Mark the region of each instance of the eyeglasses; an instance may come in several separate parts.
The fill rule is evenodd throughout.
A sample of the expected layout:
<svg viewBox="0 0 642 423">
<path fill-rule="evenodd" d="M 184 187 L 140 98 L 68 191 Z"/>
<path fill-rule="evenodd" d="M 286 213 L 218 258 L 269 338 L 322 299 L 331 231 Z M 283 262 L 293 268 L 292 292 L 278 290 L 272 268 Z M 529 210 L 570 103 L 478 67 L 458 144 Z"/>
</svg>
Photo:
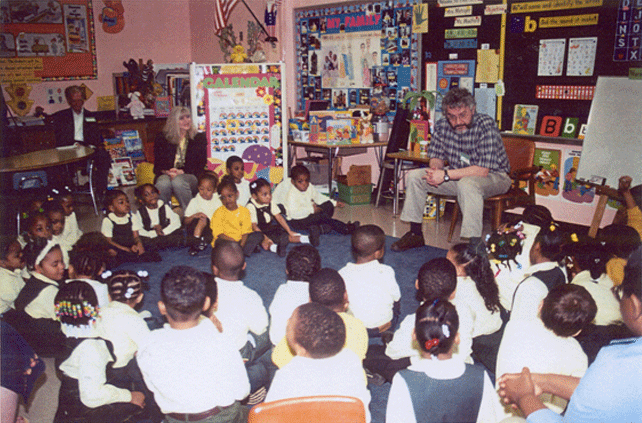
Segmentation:
<svg viewBox="0 0 642 423">
<path fill-rule="evenodd" d="M 618 286 L 613 286 L 611 289 L 611 291 L 615 297 L 617 301 L 621 301 L 623 296 L 623 289 L 622 285 L 616 285 Z"/>
</svg>

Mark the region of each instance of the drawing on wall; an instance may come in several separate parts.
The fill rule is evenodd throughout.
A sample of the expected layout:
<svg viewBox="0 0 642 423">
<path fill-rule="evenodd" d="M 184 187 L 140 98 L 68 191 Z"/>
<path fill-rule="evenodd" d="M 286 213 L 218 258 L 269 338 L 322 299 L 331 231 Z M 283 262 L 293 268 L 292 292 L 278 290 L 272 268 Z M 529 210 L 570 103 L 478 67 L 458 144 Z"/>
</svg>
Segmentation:
<svg viewBox="0 0 642 423">
<path fill-rule="evenodd" d="M 34 33 L 20 33 L 17 38 L 17 55 L 20 57 L 39 57 L 48 56 L 53 57 L 65 55 L 65 47 L 63 34 L 58 34 L 52 33 L 48 34 Z"/>
<path fill-rule="evenodd" d="M 538 65 L 538 76 L 561 76 L 563 73 L 563 66 L 566 42 L 566 39 L 546 39 L 540 41 Z"/>
<path fill-rule="evenodd" d="M 521 134 L 533 135 L 535 132 L 538 110 L 538 105 L 528 105 L 516 104 L 514 110 L 512 133 Z"/>
<path fill-rule="evenodd" d="M 58 24 L 62 23 L 62 10 L 59 2 L 50 0 L 33 0 L 29 1 L 19 0 L 11 0 L 7 2 L 3 1 L 0 22 L 4 24 L 8 23 L 29 24 Z"/>
<path fill-rule="evenodd" d="M 560 166 L 561 153 L 560 150 L 540 149 L 535 149 L 534 164 L 536 166 L 541 166 L 541 170 L 537 173 L 535 178 L 536 180 L 535 190 L 536 194 L 544 196 L 555 196 L 559 194 L 560 174 L 559 170 Z"/>
<path fill-rule="evenodd" d="M 87 21 L 87 14 L 85 6 L 65 4 L 64 9 L 65 26 L 67 41 L 67 51 L 70 53 L 85 53 L 89 51 L 89 45 Z"/>
<path fill-rule="evenodd" d="M 588 37 L 584 38 L 569 38 L 568 57 L 566 76 L 592 76 L 594 71 L 597 46 L 598 41 L 597 37 Z"/>
</svg>

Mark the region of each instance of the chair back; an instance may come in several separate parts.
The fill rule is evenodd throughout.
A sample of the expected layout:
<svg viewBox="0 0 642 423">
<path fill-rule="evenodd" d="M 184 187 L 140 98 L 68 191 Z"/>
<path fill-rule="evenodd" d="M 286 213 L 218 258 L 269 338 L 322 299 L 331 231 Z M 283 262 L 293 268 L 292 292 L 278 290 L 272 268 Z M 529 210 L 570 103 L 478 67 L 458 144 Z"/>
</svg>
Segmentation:
<svg viewBox="0 0 642 423">
<path fill-rule="evenodd" d="M 13 174 L 13 189 L 18 191 L 26 189 L 34 189 L 45 188 L 47 185 L 47 176 L 46 172 L 42 170 L 34 171 L 21 172 Z"/>
<path fill-rule="evenodd" d="M 535 145 L 533 141 L 518 137 L 506 136 L 502 136 L 502 138 L 510 165 L 510 171 L 532 167 L 533 163 L 535 151 Z"/>
<path fill-rule="evenodd" d="M 402 107 L 401 103 L 397 103 L 396 108 L 396 113 L 392 125 L 390 135 L 385 154 L 394 153 L 406 148 L 410 131 L 410 124 L 408 120 L 410 110 Z"/>
<path fill-rule="evenodd" d="M 341 396 L 315 396 L 280 400 L 256 405 L 249 412 L 248 423 L 290 423 L 294 422 L 317 423 L 365 423 L 365 410 L 363 402 L 357 398 Z"/>
</svg>

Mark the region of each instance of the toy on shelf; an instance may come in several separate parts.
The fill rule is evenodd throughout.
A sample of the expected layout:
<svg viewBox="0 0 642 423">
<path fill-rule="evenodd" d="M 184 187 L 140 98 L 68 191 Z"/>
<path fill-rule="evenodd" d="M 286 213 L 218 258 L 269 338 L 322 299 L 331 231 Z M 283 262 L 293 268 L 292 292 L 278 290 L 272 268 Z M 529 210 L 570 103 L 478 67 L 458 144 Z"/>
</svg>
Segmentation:
<svg viewBox="0 0 642 423">
<path fill-rule="evenodd" d="M 131 116 L 135 119 L 144 119 L 144 109 L 145 105 L 140 98 L 140 92 L 136 91 L 129 94 L 128 96 L 130 99 L 130 103 L 126 106 L 130 111 Z"/>
</svg>

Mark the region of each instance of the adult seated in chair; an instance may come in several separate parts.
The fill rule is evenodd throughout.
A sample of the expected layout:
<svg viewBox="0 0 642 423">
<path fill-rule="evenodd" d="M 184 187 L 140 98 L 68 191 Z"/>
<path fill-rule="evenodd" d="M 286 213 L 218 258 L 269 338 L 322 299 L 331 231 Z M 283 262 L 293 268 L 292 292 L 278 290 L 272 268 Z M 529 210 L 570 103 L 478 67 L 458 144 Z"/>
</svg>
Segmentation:
<svg viewBox="0 0 642 423">
<path fill-rule="evenodd" d="M 475 100 L 466 89 L 453 88 L 444 96 L 442 104 L 445 117 L 436 122 L 428 152 L 430 159 L 429 169 L 416 169 L 408 173 L 406 197 L 400 219 L 411 223 L 410 231 L 392 245 L 392 251 L 403 251 L 425 245 L 422 231 L 423 212 L 427 193 L 455 196 L 462 211 L 462 219 L 461 238 L 469 238 L 471 243 L 481 244 L 483 209 L 484 199 L 507 191 L 511 183 L 508 173 L 510 169 L 509 161 L 496 123 L 490 116 L 476 113 Z"/>
<path fill-rule="evenodd" d="M 205 168 L 207 157 L 207 143 L 204 133 L 198 133 L 192 122 L 190 111 L 187 107 L 177 106 L 172 109 L 162 132 L 158 134 L 154 144 L 154 172 L 156 176 L 155 185 L 160 193 L 160 197 L 164 203 L 169 204 L 172 195 L 176 196 L 182 209 L 185 209 L 197 190 L 197 177 Z"/>
<path fill-rule="evenodd" d="M 96 119 L 93 113 L 84 108 L 85 96 L 84 90 L 79 86 L 73 85 L 65 88 L 65 96 L 70 108 L 56 112 L 53 116 L 54 131 L 56 142 L 56 147 L 71 146 L 78 143 L 96 148 L 96 153 L 94 157 L 96 173 L 95 180 L 96 185 L 95 188 L 97 193 L 101 194 L 106 190 L 107 186 L 108 174 L 111 162 L 110 155 L 102 146 L 99 134 L 95 127 Z M 59 182 L 67 184 L 69 181 L 64 180 Z"/>
</svg>

